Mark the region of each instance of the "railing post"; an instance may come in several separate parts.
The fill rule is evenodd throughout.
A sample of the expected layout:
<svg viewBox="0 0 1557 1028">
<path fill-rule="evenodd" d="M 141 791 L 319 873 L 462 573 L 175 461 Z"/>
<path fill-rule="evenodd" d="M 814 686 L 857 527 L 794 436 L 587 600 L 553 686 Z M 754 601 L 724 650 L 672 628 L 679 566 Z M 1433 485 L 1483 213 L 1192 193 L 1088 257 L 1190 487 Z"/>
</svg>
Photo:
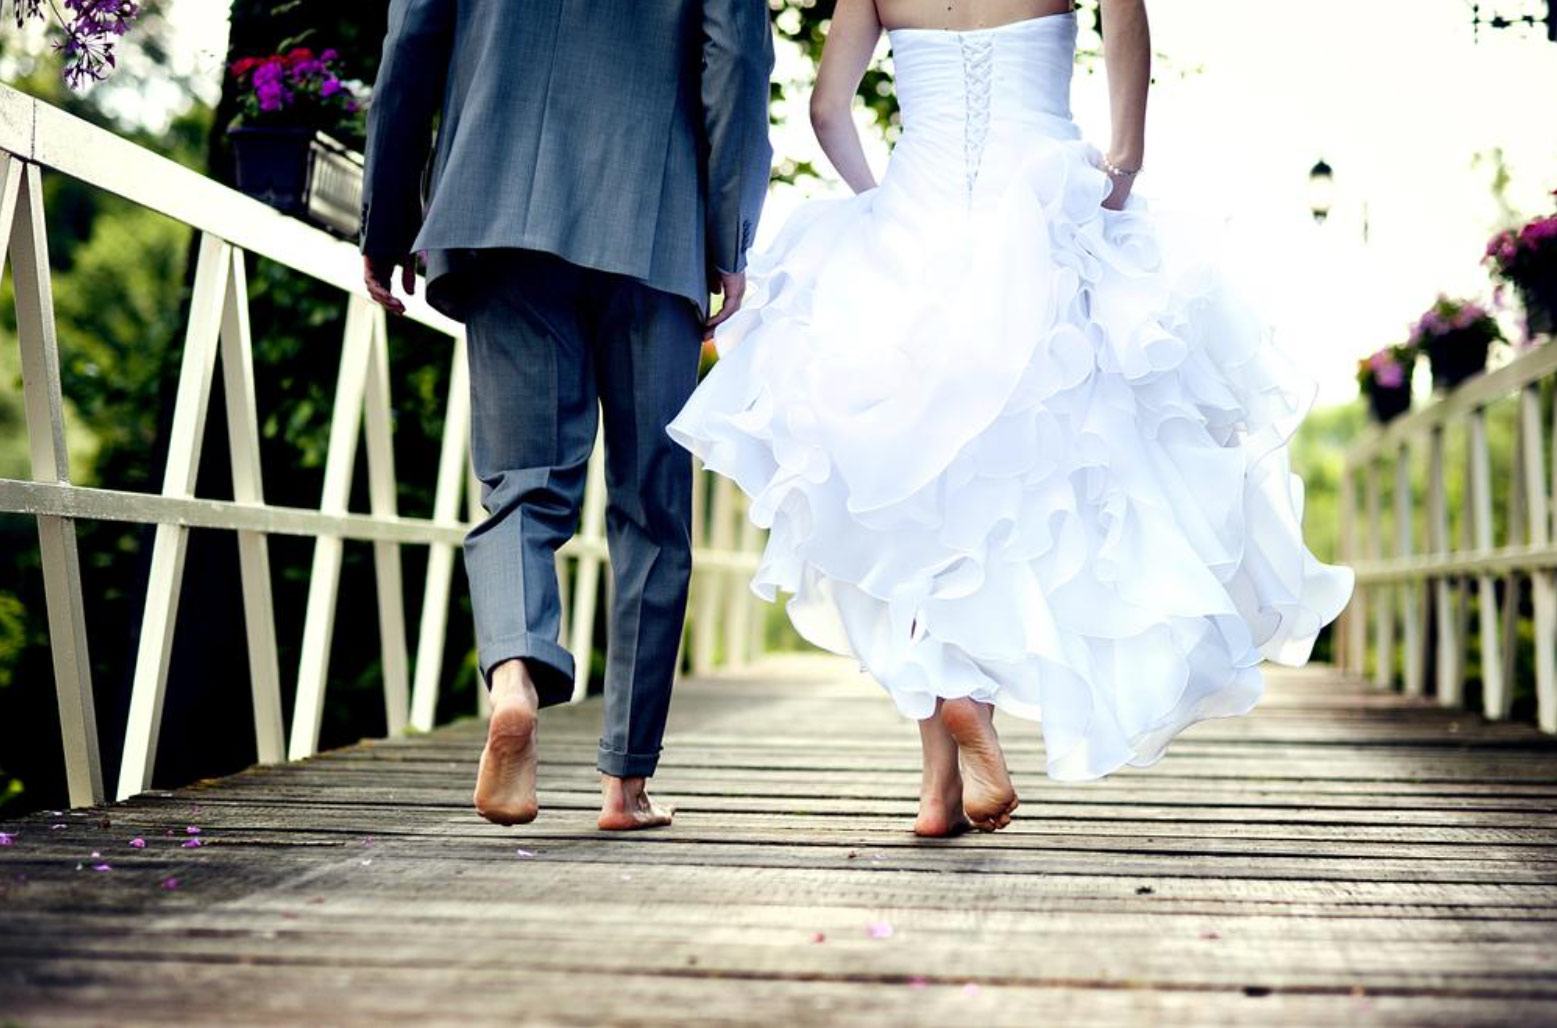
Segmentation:
<svg viewBox="0 0 1557 1028">
<path fill-rule="evenodd" d="M 124 799 L 146 790 L 151 785 L 180 596 L 189 529 L 177 524 L 157 525 L 133 678 L 132 692 L 117 790 L 118 798 Z M 208 233 L 201 238 L 189 323 L 181 363 L 162 492 L 166 496 L 189 497 L 194 493 L 229 281 L 232 257 L 229 245 Z"/>
<path fill-rule="evenodd" d="M 1537 568 L 1532 571 L 1533 632 L 1538 723 L 1543 730 L 1557 733 L 1557 572 L 1550 568 Z M 1546 474 L 1540 386 L 1534 384 L 1523 387 L 1520 396 L 1520 414 L 1524 447 L 1522 472 L 1525 483 L 1529 540 L 1532 546 L 1545 546 L 1551 541 L 1551 505 L 1550 480 Z"/>
<path fill-rule="evenodd" d="M 1343 615 L 1345 624 L 1338 626 L 1337 638 L 1344 641 L 1344 670 L 1360 679 L 1365 673 L 1367 634 L 1367 587 L 1359 582 Z M 1358 537 L 1359 514 L 1356 483 L 1357 469 L 1349 459 L 1343 469 L 1341 500 L 1342 521 L 1340 538 L 1343 562 L 1350 564 L 1359 558 L 1361 549 Z"/>
<path fill-rule="evenodd" d="M 412 728 L 427 732 L 434 726 L 444 654 L 456 548 L 455 544 L 436 542 L 430 546 L 418 636 L 410 718 Z M 469 369 L 465 338 L 455 338 L 434 502 L 433 519 L 439 523 L 458 523 L 462 486 L 468 476 L 465 463 L 469 437 Z"/>
<path fill-rule="evenodd" d="M 386 313 L 382 307 L 373 306 L 370 313 L 371 332 L 368 371 L 365 379 L 363 416 L 370 509 L 374 517 L 388 520 L 398 518 L 397 486 L 393 452 Z M 382 680 L 388 735 L 400 734 L 407 725 L 409 703 L 409 667 L 400 546 L 398 542 L 380 540 L 373 543 L 376 589 L 380 631 Z"/>
<path fill-rule="evenodd" d="M 1478 576 L 1478 616 L 1480 632 L 1483 691 L 1483 711 L 1488 718 L 1496 720 L 1507 716 L 1510 697 L 1502 672 L 1501 627 L 1499 623 L 1495 579 L 1489 571 L 1482 571 Z M 1490 459 L 1486 430 L 1486 412 L 1484 407 L 1477 407 L 1469 415 L 1468 434 L 1470 493 L 1469 511 L 1472 517 L 1475 551 L 1483 555 L 1493 551 L 1492 498 Z"/>
<path fill-rule="evenodd" d="M 1425 690 L 1423 659 L 1424 613 L 1422 607 L 1422 593 L 1415 581 L 1407 578 L 1399 586 L 1403 628 L 1403 673 L 1405 694 L 1420 697 Z M 1414 555 L 1413 521 L 1415 514 L 1415 502 L 1411 476 L 1411 445 L 1403 440 L 1396 455 L 1396 479 L 1394 500 L 1396 545 L 1395 556 L 1406 560 Z"/>
<path fill-rule="evenodd" d="M 1439 703 L 1445 706 L 1457 706 L 1463 697 L 1462 644 L 1454 581 L 1451 575 L 1438 575 L 1433 581 L 1437 639 L 1436 676 L 1435 692 Z M 1436 423 L 1430 430 L 1428 468 L 1429 499 L 1428 524 L 1429 545 L 1433 552 L 1447 556 L 1452 550 L 1449 527 L 1446 480 L 1445 441 L 1446 427 Z"/>
<path fill-rule="evenodd" d="M 1392 688 L 1394 675 L 1394 617 L 1391 599 L 1391 591 L 1386 585 L 1374 589 L 1375 614 L 1376 624 L 1374 684 L 1382 688 Z M 1367 517 L 1369 534 L 1369 556 L 1375 560 L 1383 559 L 1384 553 L 1380 475 L 1382 458 L 1372 458 L 1365 464 Z"/>
<path fill-rule="evenodd" d="M 312 755 L 318 747 L 344 543 L 338 535 L 321 535 L 316 541 L 306 605 L 303 641 L 288 758 L 296 760 Z M 373 328 L 368 299 L 354 295 L 348 303 L 340 367 L 333 405 L 320 510 L 328 514 L 346 513 L 363 413 L 363 403 L 372 356 Z"/>
<path fill-rule="evenodd" d="M 65 437 L 62 389 L 40 171 L 37 167 L 7 154 L 0 189 L 0 245 L 10 250 L 31 473 L 36 482 L 69 483 L 70 477 Z M 98 740 L 75 523 L 70 517 L 40 516 L 36 517 L 50 641 L 70 800 L 76 807 L 101 802 L 105 797 Z"/>
<path fill-rule="evenodd" d="M 263 506 L 259 424 L 248 303 L 246 270 L 242 251 L 229 246 L 231 262 L 221 338 L 221 353 L 235 501 Z M 267 537 L 263 532 L 239 530 L 237 536 L 249 658 L 258 761 L 271 764 L 285 759 L 285 740 L 271 575 Z"/>
<path fill-rule="evenodd" d="M 571 702 L 577 703 L 586 699 L 594 637 L 594 628 L 600 575 L 603 561 L 599 548 L 604 542 L 606 495 L 603 432 L 602 428 L 588 465 L 579 539 L 584 545 L 576 564 L 571 621 L 570 646 L 575 662 L 575 680 Z"/>
<path fill-rule="evenodd" d="M 728 568 L 710 568 L 698 581 L 698 594 L 696 598 L 691 657 L 693 672 L 699 674 L 712 670 L 716 665 L 721 634 L 728 638 L 734 625 L 721 623 L 722 618 L 727 620 L 728 612 L 721 603 L 729 576 Z M 722 555 L 728 555 L 734 544 L 735 486 L 730 479 L 720 476 L 713 480 L 713 497 L 708 519 L 707 546 Z"/>
</svg>

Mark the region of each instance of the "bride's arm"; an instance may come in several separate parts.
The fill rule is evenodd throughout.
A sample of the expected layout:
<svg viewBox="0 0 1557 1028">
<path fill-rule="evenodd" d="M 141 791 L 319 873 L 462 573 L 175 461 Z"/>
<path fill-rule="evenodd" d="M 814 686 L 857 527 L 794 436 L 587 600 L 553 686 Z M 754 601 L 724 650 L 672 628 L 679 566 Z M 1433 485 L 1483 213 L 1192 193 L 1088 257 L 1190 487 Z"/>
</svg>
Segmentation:
<svg viewBox="0 0 1557 1028">
<path fill-rule="evenodd" d="M 1141 168 L 1144 156 L 1147 99 L 1151 75 L 1151 40 L 1145 0 L 1102 0 L 1104 54 L 1110 94 L 1112 138 L 1106 160 L 1117 170 L 1132 171 Z M 1130 192 L 1134 176 L 1113 174 L 1114 190 L 1104 205 L 1114 209 L 1122 207 Z"/>
<path fill-rule="evenodd" d="M 874 188 L 876 183 L 852 116 L 852 103 L 875 49 L 881 30 L 874 0 L 838 0 L 828 33 L 810 106 L 812 125 L 824 153 L 847 184 L 857 193 Z"/>
</svg>

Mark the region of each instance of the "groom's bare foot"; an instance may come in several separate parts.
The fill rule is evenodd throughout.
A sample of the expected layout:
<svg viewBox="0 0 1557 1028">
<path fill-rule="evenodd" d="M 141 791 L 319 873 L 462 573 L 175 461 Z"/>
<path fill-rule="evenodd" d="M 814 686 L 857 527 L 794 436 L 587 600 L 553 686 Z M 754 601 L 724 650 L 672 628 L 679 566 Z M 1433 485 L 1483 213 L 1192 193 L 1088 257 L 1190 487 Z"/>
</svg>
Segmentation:
<svg viewBox="0 0 1557 1028">
<path fill-rule="evenodd" d="M 642 777 L 622 778 L 601 774 L 603 796 L 602 809 L 598 822 L 599 829 L 613 831 L 630 831 L 667 826 L 672 823 L 675 807 L 657 804 L 651 800 L 646 791 L 647 779 Z"/>
<path fill-rule="evenodd" d="M 473 801 L 477 812 L 488 821 L 503 825 L 525 824 L 534 820 L 539 812 L 536 791 L 538 698 L 532 681 L 521 661 L 507 661 L 494 670 L 491 695 L 492 708 L 486 745 L 481 758 Z"/>
<path fill-rule="evenodd" d="M 1018 800 L 993 723 L 993 707 L 967 698 L 945 700 L 941 710 L 943 721 L 958 747 L 964 782 L 964 806 L 967 816 L 979 831 L 993 832 L 1009 825 Z"/>
</svg>

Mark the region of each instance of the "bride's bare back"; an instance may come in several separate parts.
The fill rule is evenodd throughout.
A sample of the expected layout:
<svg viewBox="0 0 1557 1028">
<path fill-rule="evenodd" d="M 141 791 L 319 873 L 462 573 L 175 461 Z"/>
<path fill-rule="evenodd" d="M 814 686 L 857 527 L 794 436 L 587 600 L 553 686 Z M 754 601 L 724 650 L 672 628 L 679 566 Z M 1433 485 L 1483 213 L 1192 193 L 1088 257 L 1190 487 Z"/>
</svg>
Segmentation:
<svg viewBox="0 0 1557 1028">
<path fill-rule="evenodd" d="M 881 25 L 887 29 L 920 28 L 963 30 L 986 28 L 1070 11 L 1073 6 L 1071 0 L 874 0 Z"/>
</svg>

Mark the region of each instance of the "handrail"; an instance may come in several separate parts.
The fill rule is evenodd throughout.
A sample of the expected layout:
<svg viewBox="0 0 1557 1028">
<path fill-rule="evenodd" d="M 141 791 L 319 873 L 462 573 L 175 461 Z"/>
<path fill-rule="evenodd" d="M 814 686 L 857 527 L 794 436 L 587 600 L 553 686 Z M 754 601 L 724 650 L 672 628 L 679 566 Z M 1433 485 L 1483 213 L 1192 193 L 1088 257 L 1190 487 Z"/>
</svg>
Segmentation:
<svg viewBox="0 0 1557 1028">
<path fill-rule="evenodd" d="M 1373 681 L 1383 688 L 1394 685 L 1397 638 L 1404 692 L 1426 696 L 1430 679 L 1439 704 L 1459 707 L 1465 702 L 1464 673 L 1472 657 L 1468 620 L 1474 602 L 1482 684 L 1482 712 L 1491 719 L 1508 718 L 1514 696 L 1517 630 L 1524 582 L 1530 582 L 1535 660 L 1536 720 L 1544 731 L 1557 733 L 1557 545 L 1552 522 L 1557 469 L 1547 470 L 1547 440 L 1557 445 L 1557 428 L 1542 389 L 1557 377 L 1557 346 L 1547 339 L 1501 367 L 1474 378 L 1426 406 L 1363 433 L 1345 449 L 1341 501 L 1341 559 L 1356 569 L 1358 588 L 1336 632 L 1341 665 L 1353 674 L 1365 675 L 1371 654 Z M 1488 409 L 1507 399 L 1517 399 L 1505 526 L 1500 540 L 1493 519 L 1496 485 L 1487 425 Z M 1463 503 L 1453 512 L 1448 501 L 1448 436 L 1458 428 L 1464 434 Z M 1391 529 L 1386 539 L 1383 494 L 1392 490 Z M 1412 467 L 1414 456 L 1424 462 L 1424 490 L 1418 489 Z M 1427 545 L 1417 545 L 1415 529 L 1420 518 Z"/>
<path fill-rule="evenodd" d="M 469 378 L 462 327 L 428 307 L 419 288 L 406 316 L 450 339 L 450 384 L 432 518 L 402 517 L 396 509 L 387 317 L 363 293 L 359 257 L 354 247 L 18 90 L 0 85 L 0 263 L 12 264 L 32 481 L 0 479 L 0 514 L 32 515 L 38 527 L 50 640 L 71 804 L 86 805 L 105 800 L 74 522 L 88 518 L 157 527 L 116 795 L 123 799 L 150 787 L 189 529 L 222 529 L 237 533 L 257 749 L 261 763 L 306 757 L 318 747 L 344 540 L 373 543 L 387 721 L 390 733 L 434 726 L 456 550 L 480 508 L 468 464 Z M 101 188 L 197 229 L 199 252 L 162 488 L 157 494 L 72 485 L 64 448 L 64 417 L 42 187 L 45 169 Z M 340 291 L 347 315 L 320 504 L 312 509 L 273 506 L 263 498 L 245 254 L 257 254 Z M 731 482 L 704 474 L 697 477 L 691 663 L 698 672 L 760 652 L 762 633 L 744 581 L 757 566 L 761 537 L 744 518 L 744 504 Z M 580 533 L 557 556 L 565 595 L 563 635 L 580 658 L 573 700 L 585 696 L 600 574 L 610 561 L 605 541 L 603 456 L 598 447 L 590 466 Z M 267 540 L 274 533 L 315 539 L 290 735 L 284 731 Z M 224 377 L 234 494 L 232 501 L 199 499 L 193 489 L 217 365 Z M 401 545 L 430 548 L 416 649 L 409 648 L 400 564 Z M 360 433 L 366 443 L 370 514 L 347 510 Z"/>
</svg>

